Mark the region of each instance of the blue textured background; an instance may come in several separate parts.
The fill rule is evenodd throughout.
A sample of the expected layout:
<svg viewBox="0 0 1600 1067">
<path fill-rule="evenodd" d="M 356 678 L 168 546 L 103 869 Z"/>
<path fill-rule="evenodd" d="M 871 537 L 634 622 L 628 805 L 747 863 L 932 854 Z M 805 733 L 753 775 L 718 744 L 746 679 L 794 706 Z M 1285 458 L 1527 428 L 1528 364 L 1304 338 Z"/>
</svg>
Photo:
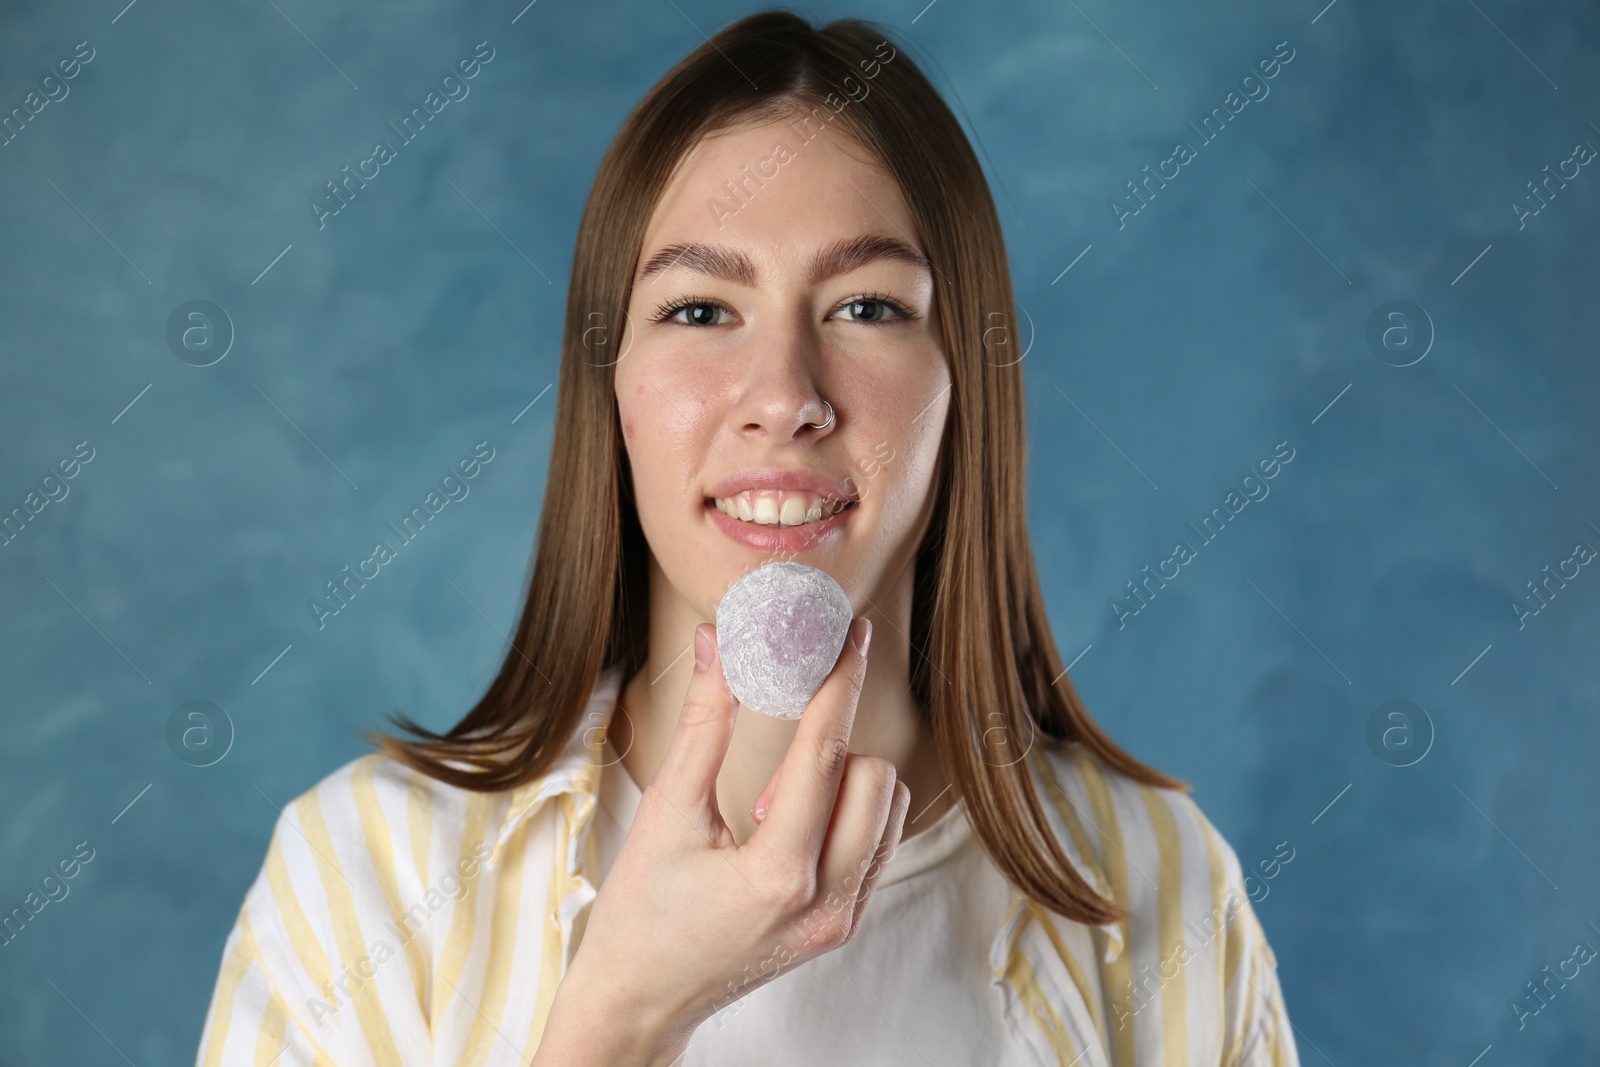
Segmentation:
<svg viewBox="0 0 1600 1067">
<path fill-rule="evenodd" d="M 1574 1064 L 1600 1060 L 1600 964 L 1588 966 L 1519 1031 L 1510 1002 L 1583 940 L 1600 949 L 1600 789 L 1596 670 L 1600 569 L 1589 565 L 1520 631 L 1511 602 L 1582 540 L 1600 549 L 1596 454 L 1600 167 L 1590 165 L 1520 231 L 1509 201 L 1583 139 L 1600 149 L 1600 9 L 1579 0 L 1442 2 L 978 3 L 916 1 L 820 11 L 878 18 L 912 44 L 982 143 L 1028 317 L 1031 523 L 1058 639 L 1092 711 L 1134 753 L 1182 777 L 1249 867 L 1286 841 L 1295 851 L 1259 900 L 1306 1064 Z M 356 732 L 397 707 L 438 728 L 455 721 L 493 674 L 526 572 L 551 443 L 554 382 L 565 280 L 578 213 L 599 157 L 629 106 L 677 58 L 750 6 L 706 3 L 445 3 L 333 9 L 305 2 L 9 2 L 0 16 L 0 109 L 10 111 L 83 39 L 96 56 L 0 155 L 0 508 L 11 509 L 81 440 L 96 456 L 12 542 L 1 547 L 0 910 L 17 906 L 47 868 L 87 839 L 96 857 L 0 956 L 0 1064 L 175 1064 L 192 1058 L 226 934 L 267 846 L 275 809 L 363 749 Z M 428 530 L 319 633 L 305 602 L 485 438 L 497 456 Z M 307 201 L 485 39 L 497 54 L 455 101 L 320 232 Z M 1296 450 L 1271 487 L 1122 629 L 1109 605 L 1280 440 Z M 1171 184 L 1120 229 L 1108 202 L 1223 98 L 1281 40 L 1296 57 Z M 169 752 L 164 731 L 174 707 L 196 698 L 225 707 L 238 733 L 224 761 L 194 769 Z M 167 319 L 192 298 L 220 303 L 238 332 L 226 359 L 198 370 L 168 350 Z M 1402 369 L 1379 360 L 1364 338 L 1370 314 L 1395 298 L 1423 305 L 1437 334 L 1425 359 Z M 1369 716 L 1392 698 L 1424 707 L 1434 736 L 1423 760 L 1394 768 L 1366 740 Z"/>
</svg>

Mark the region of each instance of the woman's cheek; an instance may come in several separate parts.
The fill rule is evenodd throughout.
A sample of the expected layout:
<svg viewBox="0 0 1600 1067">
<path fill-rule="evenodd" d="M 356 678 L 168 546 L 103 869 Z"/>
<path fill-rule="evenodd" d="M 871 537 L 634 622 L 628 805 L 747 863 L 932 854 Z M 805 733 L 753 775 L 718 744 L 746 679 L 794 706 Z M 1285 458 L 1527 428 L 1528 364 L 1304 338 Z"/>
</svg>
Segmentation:
<svg viewBox="0 0 1600 1067">
<path fill-rule="evenodd" d="M 897 498 L 896 503 L 906 514 L 908 523 L 929 511 L 935 491 L 934 479 L 938 457 L 939 437 L 930 432 L 906 439 L 895 447 L 892 460 L 885 464 L 885 474 L 878 480 L 887 482 Z M 926 424 L 940 416 L 938 407 L 928 408 L 927 416 L 919 425 Z"/>
</svg>

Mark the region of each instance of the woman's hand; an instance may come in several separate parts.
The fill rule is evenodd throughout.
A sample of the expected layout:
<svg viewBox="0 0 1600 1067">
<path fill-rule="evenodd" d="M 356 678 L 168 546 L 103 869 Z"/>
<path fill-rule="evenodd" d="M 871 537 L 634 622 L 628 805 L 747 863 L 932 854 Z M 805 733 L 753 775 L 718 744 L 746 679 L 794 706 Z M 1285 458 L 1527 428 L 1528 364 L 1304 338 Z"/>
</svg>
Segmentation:
<svg viewBox="0 0 1600 1067">
<path fill-rule="evenodd" d="M 804 712 L 788 751 L 755 807 L 768 809 L 756 831 L 742 846 L 736 843 L 717 806 L 716 785 L 740 705 L 728 688 L 716 652 L 715 627 L 696 626 L 696 667 L 670 748 L 644 793 L 623 846 L 595 901 L 577 954 L 560 987 L 534 1063 L 538 1067 L 585 1063 L 668 1064 L 681 1055 L 696 1027 L 721 1008 L 794 966 L 848 942 L 857 927 L 884 860 L 899 843 L 910 795 L 888 760 L 847 752 L 865 670 L 871 623 L 857 618 L 840 659 Z"/>
</svg>

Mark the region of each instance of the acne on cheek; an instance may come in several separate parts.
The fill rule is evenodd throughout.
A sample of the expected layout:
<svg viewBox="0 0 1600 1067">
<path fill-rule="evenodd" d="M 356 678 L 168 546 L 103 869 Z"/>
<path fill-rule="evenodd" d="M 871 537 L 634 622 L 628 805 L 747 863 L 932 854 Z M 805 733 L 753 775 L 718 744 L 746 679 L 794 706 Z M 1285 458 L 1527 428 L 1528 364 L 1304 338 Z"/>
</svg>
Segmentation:
<svg viewBox="0 0 1600 1067">
<path fill-rule="evenodd" d="M 637 428 L 631 415 L 624 414 L 621 421 L 625 439 L 630 444 L 637 439 Z M 634 405 L 643 404 L 647 386 L 643 383 L 639 383 L 633 389 Z"/>
<path fill-rule="evenodd" d="M 872 454 L 860 457 L 856 463 L 856 470 L 847 476 L 853 490 L 863 502 L 871 495 L 876 484 L 893 480 L 884 476 L 897 458 L 896 451 L 887 440 L 882 440 L 873 449 Z"/>
</svg>

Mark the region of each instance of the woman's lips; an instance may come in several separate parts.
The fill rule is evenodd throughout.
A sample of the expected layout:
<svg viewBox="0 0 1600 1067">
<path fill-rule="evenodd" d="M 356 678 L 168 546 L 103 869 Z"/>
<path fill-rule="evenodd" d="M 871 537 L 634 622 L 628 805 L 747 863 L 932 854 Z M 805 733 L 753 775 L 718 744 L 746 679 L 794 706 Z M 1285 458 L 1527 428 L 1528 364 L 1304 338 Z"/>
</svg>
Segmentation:
<svg viewBox="0 0 1600 1067">
<path fill-rule="evenodd" d="M 860 506 L 855 502 L 820 521 L 786 527 L 770 526 L 736 519 L 718 509 L 713 500 L 707 500 L 704 506 L 714 525 L 731 539 L 746 546 L 765 552 L 794 552 L 813 548 L 842 536 L 844 525 Z"/>
</svg>

